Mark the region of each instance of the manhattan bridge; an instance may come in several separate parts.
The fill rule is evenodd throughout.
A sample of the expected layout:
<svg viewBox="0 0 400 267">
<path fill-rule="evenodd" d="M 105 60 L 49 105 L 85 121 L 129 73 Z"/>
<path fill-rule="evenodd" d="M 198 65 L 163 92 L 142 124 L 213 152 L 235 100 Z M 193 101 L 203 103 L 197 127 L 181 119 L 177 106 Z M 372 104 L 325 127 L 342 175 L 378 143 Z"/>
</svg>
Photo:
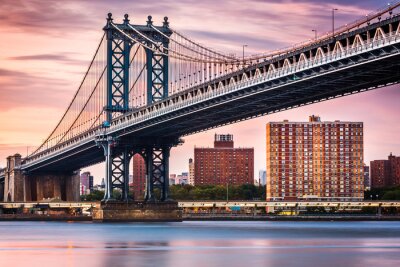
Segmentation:
<svg viewBox="0 0 400 267">
<path fill-rule="evenodd" d="M 106 192 L 103 200 L 113 200 L 113 189 L 121 189 L 123 201 L 128 199 L 129 161 L 137 152 L 144 158 L 146 165 L 146 181 L 145 200 L 150 201 L 168 201 L 168 175 L 170 149 L 182 143 L 181 137 L 225 125 L 314 103 L 395 84 L 400 81 L 400 16 L 397 12 L 399 1 L 384 8 L 317 38 L 285 49 L 243 57 L 227 54 L 206 46 L 175 30 L 166 16 L 159 26 L 150 15 L 142 26 L 127 15 L 118 23 L 109 13 L 103 31 L 104 31 L 90 64 L 73 98 L 59 122 L 38 149 L 24 159 L 17 155 L 8 158 L 7 168 L 0 173 L 1 193 L 5 201 L 34 201 L 47 194 L 42 192 L 47 180 L 60 180 L 62 184 L 51 188 L 53 193 L 57 191 L 63 200 L 73 200 L 67 188 L 75 185 L 72 181 L 77 170 L 105 161 Z M 161 193 L 155 195 L 155 189 Z"/>
</svg>

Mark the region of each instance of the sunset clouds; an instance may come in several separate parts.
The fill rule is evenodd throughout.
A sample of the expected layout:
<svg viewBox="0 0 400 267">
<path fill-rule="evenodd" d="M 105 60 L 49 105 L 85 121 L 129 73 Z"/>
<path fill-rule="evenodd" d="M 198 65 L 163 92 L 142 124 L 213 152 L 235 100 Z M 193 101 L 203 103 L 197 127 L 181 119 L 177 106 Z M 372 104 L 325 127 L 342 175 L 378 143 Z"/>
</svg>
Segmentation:
<svg viewBox="0 0 400 267">
<path fill-rule="evenodd" d="M 183 1 L 161 0 L 156 2 L 123 0 L 117 1 L 98 0 L 88 1 L 2 0 L 0 4 L 0 91 L 0 166 L 4 166 L 6 156 L 18 152 L 25 155 L 27 145 L 32 150 L 41 143 L 55 126 L 79 85 L 102 34 L 106 14 L 112 11 L 115 21 L 121 21 L 124 13 L 129 13 L 132 24 L 144 24 L 150 13 L 156 24 L 160 24 L 164 15 L 169 17 L 171 27 L 210 47 L 230 53 L 242 54 L 242 44 L 247 44 L 246 54 L 252 54 L 284 47 L 314 38 L 313 28 L 321 34 L 331 30 L 331 8 L 338 8 L 336 19 L 336 26 L 351 22 L 381 7 L 386 3 L 380 0 L 356 0 L 352 1 L 338 0 L 293 0 L 273 1 L 251 0 L 247 1 L 221 0 Z M 237 145 L 255 147 L 256 172 L 265 165 L 265 124 L 271 120 L 306 120 L 309 114 L 320 114 L 323 120 L 356 120 L 365 122 L 365 153 L 366 161 L 384 157 L 391 152 L 400 156 L 399 123 L 400 107 L 397 103 L 400 98 L 399 86 L 347 97 L 245 122 L 185 138 L 186 144 L 172 150 L 171 172 L 179 172 L 187 170 L 187 161 L 195 146 L 211 146 L 214 132 L 224 133 L 228 132 L 233 133 Z M 100 177 L 102 170 L 95 169 L 95 175 Z"/>
</svg>

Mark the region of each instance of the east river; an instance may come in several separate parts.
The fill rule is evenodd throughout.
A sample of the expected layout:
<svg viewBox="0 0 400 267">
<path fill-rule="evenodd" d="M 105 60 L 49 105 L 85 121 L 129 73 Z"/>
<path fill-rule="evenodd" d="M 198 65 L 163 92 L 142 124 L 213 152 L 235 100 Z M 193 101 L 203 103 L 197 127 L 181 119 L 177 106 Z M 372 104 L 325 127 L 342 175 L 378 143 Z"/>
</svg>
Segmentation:
<svg viewBox="0 0 400 267">
<path fill-rule="evenodd" d="M 0 267 L 17 266 L 32 267 L 59 266 L 108 267 L 127 266 L 188 267 L 221 266 L 233 267 L 280 266 L 305 266 L 309 267 L 330 266 L 338 267 L 347 266 L 373 267 L 400 266 L 400 222 L 235 222 L 192 222 L 170 223 L 89 223 L 45 222 L 0 222 Z"/>
</svg>

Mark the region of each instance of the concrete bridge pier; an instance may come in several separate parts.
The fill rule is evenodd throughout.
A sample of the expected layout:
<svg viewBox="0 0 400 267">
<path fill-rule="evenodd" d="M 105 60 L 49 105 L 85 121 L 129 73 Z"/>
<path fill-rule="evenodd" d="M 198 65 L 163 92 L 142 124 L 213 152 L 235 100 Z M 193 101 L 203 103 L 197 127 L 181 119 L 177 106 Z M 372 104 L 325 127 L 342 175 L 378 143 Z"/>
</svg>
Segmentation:
<svg viewBox="0 0 400 267">
<path fill-rule="evenodd" d="M 39 201 L 53 199 L 57 199 L 65 201 L 80 201 L 79 190 L 80 178 L 79 171 L 75 172 L 50 172 L 26 173 L 21 168 L 22 159 L 20 154 L 16 154 L 7 158 L 7 164 L 5 172 L 4 187 L 0 186 L 0 196 L 3 195 L 2 200 L 8 202 L 16 202 Z"/>
<path fill-rule="evenodd" d="M 40 201 L 50 199 L 58 199 L 64 201 L 80 201 L 79 189 L 80 181 L 80 171 L 74 172 L 49 172 L 37 173 L 26 175 L 26 177 L 28 184 L 26 191 L 26 198 L 32 201 Z"/>
</svg>

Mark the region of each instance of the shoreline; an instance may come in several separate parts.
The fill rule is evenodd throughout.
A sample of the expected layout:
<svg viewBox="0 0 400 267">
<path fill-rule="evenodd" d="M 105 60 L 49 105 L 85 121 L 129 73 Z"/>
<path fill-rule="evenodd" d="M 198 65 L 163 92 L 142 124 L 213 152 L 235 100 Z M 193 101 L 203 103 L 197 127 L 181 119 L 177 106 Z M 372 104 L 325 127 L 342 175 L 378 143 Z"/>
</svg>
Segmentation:
<svg viewBox="0 0 400 267">
<path fill-rule="evenodd" d="M 400 221 L 400 215 L 392 216 L 380 216 L 368 215 L 364 216 L 360 215 L 356 216 L 347 215 L 325 216 L 316 216 L 314 215 L 306 216 L 242 216 L 238 215 L 232 216 L 187 216 L 183 215 L 182 221 Z M 27 216 L 22 214 L 2 214 L 0 217 L 0 221 L 53 221 L 76 222 L 95 222 L 92 218 L 92 216 L 59 216 L 37 215 L 33 216 L 31 215 Z M 149 220 L 117 220 L 114 222 L 149 222 Z M 165 220 L 150 220 L 154 222 L 165 222 Z"/>
</svg>

